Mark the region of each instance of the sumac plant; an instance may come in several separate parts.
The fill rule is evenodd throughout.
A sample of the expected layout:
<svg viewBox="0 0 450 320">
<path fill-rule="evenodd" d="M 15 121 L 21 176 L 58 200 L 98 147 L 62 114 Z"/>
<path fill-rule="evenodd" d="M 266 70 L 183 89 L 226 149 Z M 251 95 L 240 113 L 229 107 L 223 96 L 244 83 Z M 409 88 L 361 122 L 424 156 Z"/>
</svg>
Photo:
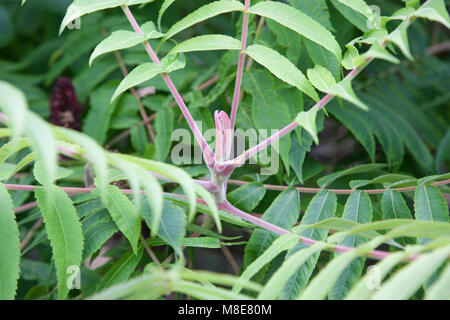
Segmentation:
<svg viewBox="0 0 450 320">
<path fill-rule="evenodd" d="M 43 13 L 52 2 L 24 1 L 0 12 L 11 24 L 17 16 L 23 25 L 32 12 L 45 18 L 35 23 L 32 46 L 17 40 L 5 45 L 0 66 L 0 112 L 0 299 L 155 299 L 171 297 L 202 299 L 450 299 L 450 229 L 448 205 L 442 193 L 449 192 L 450 173 L 446 173 L 450 147 L 449 115 L 450 61 L 447 52 L 450 21 L 444 0 L 365 1 L 361 0 L 272 1 L 74 0 L 67 8 L 57 38 L 53 20 Z M 189 132 L 187 141 L 174 138 L 176 132 Z M 228 273 L 222 260 L 234 267 Z M 202 255 L 207 261 L 196 268 Z"/>
</svg>

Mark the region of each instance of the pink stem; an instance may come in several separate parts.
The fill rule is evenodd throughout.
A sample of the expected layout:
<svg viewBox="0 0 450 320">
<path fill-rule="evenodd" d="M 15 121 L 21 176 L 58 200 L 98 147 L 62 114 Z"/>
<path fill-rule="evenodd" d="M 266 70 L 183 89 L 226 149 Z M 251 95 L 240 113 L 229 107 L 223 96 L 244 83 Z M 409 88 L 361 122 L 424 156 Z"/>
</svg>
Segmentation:
<svg viewBox="0 0 450 320">
<path fill-rule="evenodd" d="M 21 206 L 14 209 L 14 213 L 17 214 L 28 210 L 33 208 L 37 207 L 37 202 L 32 202 Z"/>
<path fill-rule="evenodd" d="M 256 216 L 249 214 L 238 209 L 232 205 L 227 200 L 217 205 L 219 209 L 226 211 L 247 221 L 257 226 L 281 235 L 291 233 L 291 231 L 284 229 L 261 219 Z M 74 194 L 81 193 L 89 193 L 97 188 L 60 187 L 58 188 L 68 193 Z M 29 185 L 5 184 L 5 187 L 10 190 L 34 191 L 37 186 Z M 390 253 L 388 252 L 373 250 L 369 256 L 375 259 L 380 260 L 388 256 Z M 347 252 L 356 248 L 336 245 L 333 250 L 337 252 Z M 312 245 L 318 242 L 312 239 L 300 236 L 300 241 L 308 245 Z M 162 193 L 165 195 L 186 199 L 187 199 L 187 196 L 178 194 L 168 193 Z M 122 192 L 126 194 L 132 194 L 135 192 L 130 189 L 121 189 Z M 205 205 L 207 205 L 205 201 L 201 199 L 196 199 L 196 202 Z M 410 260 L 416 259 L 418 255 L 410 256 Z M 146 191 L 141 191 L 140 194 L 146 194 Z"/>
<path fill-rule="evenodd" d="M 388 190 L 392 190 L 402 192 L 414 191 L 418 187 L 414 186 L 412 187 L 408 187 L 388 189 L 377 189 L 361 190 L 369 194 L 381 194 Z M 318 188 L 296 187 L 296 190 L 303 193 L 313 193 L 311 194 L 318 193 L 324 189 Z M 281 186 L 275 185 L 263 184 L 264 188 L 271 190 L 282 191 L 290 188 L 286 186 Z M 337 194 L 350 194 L 356 190 L 350 189 L 326 189 Z M 231 180 L 231 179 L 226 182 L 235 185 L 245 185 L 251 182 L 236 180 Z M 450 183 L 450 179 L 434 182 L 432 185 L 435 186 L 445 185 Z"/>
<path fill-rule="evenodd" d="M 290 231 L 272 224 L 249 214 L 242 211 L 233 206 L 227 201 L 226 201 L 218 205 L 219 209 L 226 211 L 256 225 L 265 229 L 281 235 L 286 234 L 293 233 Z M 376 250 L 372 250 L 369 256 L 374 259 L 379 260 L 383 259 L 387 257 L 392 253 L 383 251 Z M 336 252 L 344 253 L 356 249 L 353 247 L 349 247 L 337 245 L 332 248 Z M 307 245 L 313 245 L 319 241 L 308 238 L 301 236 L 299 241 Z M 419 255 L 412 255 L 407 259 L 412 260 L 416 259 Z"/>
<path fill-rule="evenodd" d="M 214 155 L 211 149 L 207 143 L 201 132 L 198 128 L 193 118 L 185 104 L 181 96 L 170 77 L 167 73 L 163 73 L 162 76 L 179 107 L 188 123 L 196 139 L 202 150 L 205 160 L 205 161 L 209 168 L 212 168 L 214 164 Z M 142 30 L 137 22 L 134 17 L 128 6 L 123 6 L 123 10 L 134 30 L 136 32 L 140 34 L 144 34 Z M 144 44 L 145 49 L 152 60 L 155 64 L 160 65 L 161 62 L 148 41 L 147 40 Z"/>
<path fill-rule="evenodd" d="M 74 194 L 85 193 L 90 193 L 98 188 L 92 187 L 58 187 L 58 188 L 68 193 Z M 32 191 L 41 186 L 27 185 L 9 184 L 5 184 L 5 187 L 9 190 L 28 191 Z M 163 192 L 164 195 L 172 196 L 181 198 L 188 199 L 187 196 L 178 194 Z M 130 189 L 120 189 L 123 193 L 128 194 L 132 194 L 135 192 Z M 197 202 L 201 204 L 207 205 L 205 201 L 201 199 L 197 199 Z M 146 194 L 146 191 L 140 191 L 141 194 Z"/>
<path fill-rule="evenodd" d="M 235 126 L 236 115 L 240 98 L 242 77 L 244 65 L 245 56 L 244 52 L 246 48 L 247 37 L 248 33 L 248 14 L 247 12 L 249 8 L 250 4 L 250 0 L 245 0 L 245 6 L 243 20 L 241 42 L 241 50 L 239 58 L 236 79 L 235 85 L 230 119 L 231 121 L 231 129 L 233 130 Z"/>
</svg>

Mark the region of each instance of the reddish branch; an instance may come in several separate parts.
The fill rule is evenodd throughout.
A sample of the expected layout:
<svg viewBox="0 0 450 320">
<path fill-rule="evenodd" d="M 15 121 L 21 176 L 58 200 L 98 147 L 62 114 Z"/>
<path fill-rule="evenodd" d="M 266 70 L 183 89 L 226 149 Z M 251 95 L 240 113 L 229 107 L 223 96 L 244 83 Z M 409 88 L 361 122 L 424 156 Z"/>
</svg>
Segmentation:
<svg viewBox="0 0 450 320">
<path fill-rule="evenodd" d="M 238 65 L 237 70 L 236 79 L 234 92 L 230 118 L 231 122 L 231 127 L 233 130 L 235 126 L 236 116 L 238 106 L 240 99 L 242 76 L 244 67 L 245 53 L 247 39 L 248 29 L 248 14 L 247 12 L 249 8 L 250 4 L 250 0 L 245 0 L 245 5 L 243 17 L 242 33 L 241 40 L 241 49 L 239 57 Z"/>
<path fill-rule="evenodd" d="M 376 189 L 360 190 L 370 194 L 381 194 L 388 190 L 393 190 L 401 192 L 413 191 L 418 187 L 414 186 L 411 186 L 413 187 L 393 188 L 380 189 Z M 296 187 L 297 190 L 304 193 L 318 193 L 324 189 L 318 188 Z M 263 184 L 264 187 L 269 190 L 281 191 L 285 190 L 289 188 L 288 186 L 282 186 L 266 184 Z M 337 194 L 350 194 L 356 190 L 353 189 L 326 189 Z M 238 185 L 245 185 L 251 182 L 236 180 L 231 179 L 227 181 L 229 184 Z M 433 183 L 432 185 L 436 186 L 445 185 L 450 183 L 450 179 L 445 180 Z"/>
<path fill-rule="evenodd" d="M 227 201 L 218 204 L 218 208 L 241 218 L 255 225 L 280 235 L 290 233 L 292 232 L 272 224 L 259 218 L 260 215 L 254 215 L 241 211 L 232 205 Z M 10 190 L 19 190 L 34 191 L 37 186 L 29 185 L 5 184 L 6 188 Z M 95 188 L 62 187 L 61 187 L 59 188 L 69 193 L 87 193 L 92 192 Z M 379 260 L 388 256 L 391 253 L 387 252 L 374 250 L 369 255 L 371 258 Z M 356 248 L 337 245 L 332 249 L 337 252 L 347 252 Z M 300 241 L 308 245 L 314 244 L 318 241 L 304 237 L 300 237 Z M 163 193 L 167 196 L 178 197 L 178 198 L 187 199 L 187 196 L 178 194 L 168 193 Z M 433 185 L 441 185 L 450 183 L 450 179 L 449 179 L 436 183 Z M 128 189 L 121 189 L 121 191 L 127 194 L 133 194 L 135 191 Z M 197 203 L 207 205 L 205 201 L 201 199 L 197 199 Z M 417 187 L 409 187 L 408 191 L 415 189 Z M 418 256 L 411 256 L 410 259 L 414 259 Z M 145 190 L 140 193 L 146 194 Z"/>
<path fill-rule="evenodd" d="M 175 99 L 178 105 L 190 127 L 190 128 L 202 150 L 205 161 L 210 169 L 213 165 L 213 161 L 214 155 L 213 153 L 191 115 L 180 94 L 176 88 L 170 77 L 167 73 L 162 73 L 162 76 L 171 93 Z M 145 34 L 142 30 L 131 12 L 128 6 L 123 6 L 123 10 L 134 30 L 136 32 L 140 34 Z M 161 65 L 161 62 L 148 41 L 144 42 L 144 46 L 148 54 L 153 62 L 158 65 Z"/>
</svg>

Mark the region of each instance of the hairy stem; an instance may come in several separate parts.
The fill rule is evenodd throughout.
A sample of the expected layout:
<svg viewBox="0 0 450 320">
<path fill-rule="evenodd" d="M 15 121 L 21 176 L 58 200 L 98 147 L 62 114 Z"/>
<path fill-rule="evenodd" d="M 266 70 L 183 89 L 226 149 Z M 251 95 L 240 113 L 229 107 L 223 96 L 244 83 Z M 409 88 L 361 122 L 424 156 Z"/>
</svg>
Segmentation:
<svg viewBox="0 0 450 320">
<path fill-rule="evenodd" d="M 236 79 L 231 110 L 230 121 L 231 119 L 231 128 L 234 129 L 235 125 L 236 115 L 240 98 L 241 87 L 243 70 L 244 68 L 245 53 L 244 52 L 246 48 L 247 37 L 248 31 L 248 14 L 247 12 L 250 6 L 250 0 L 245 0 L 245 6 L 243 20 L 242 28 L 241 45 L 241 50 L 238 63 Z"/>
<path fill-rule="evenodd" d="M 286 234 L 293 233 L 290 231 L 272 224 L 265 221 L 249 214 L 240 210 L 233 206 L 227 201 L 219 205 L 219 209 L 226 211 L 243 219 L 267 230 L 281 235 Z M 383 251 L 376 250 L 372 250 L 368 256 L 376 260 L 380 260 L 387 257 L 392 253 Z M 332 248 L 332 250 L 341 253 L 347 252 L 355 249 L 356 248 L 337 245 Z M 300 236 L 300 242 L 301 242 L 307 245 L 312 245 L 318 242 L 317 241 L 306 237 Z M 414 255 L 409 257 L 410 261 L 416 259 L 419 255 Z"/>
<path fill-rule="evenodd" d="M 253 215 L 240 210 L 235 207 L 226 200 L 219 204 L 218 203 L 218 208 L 241 218 L 255 225 L 280 235 L 290 233 L 292 232 L 263 220 L 256 215 Z M 97 188 L 88 188 L 66 187 L 58 187 L 62 190 L 69 193 L 89 193 Z M 5 187 L 10 190 L 19 190 L 34 191 L 37 186 L 29 185 L 5 184 Z M 388 256 L 390 253 L 388 252 L 373 250 L 369 256 L 375 259 L 380 260 Z M 338 245 L 332 248 L 335 252 L 347 252 L 356 248 L 341 246 Z M 318 241 L 301 236 L 300 241 L 308 245 L 313 245 Z M 168 193 L 163 193 L 163 195 L 187 199 L 187 196 L 178 194 Z M 132 194 L 135 192 L 129 189 L 119 189 L 126 194 Z M 196 199 L 197 203 L 207 205 L 205 201 L 201 199 Z M 414 256 L 411 256 L 410 259 L 414 259 L 418 257 L 418 255 Z M 146 191 L 141 191 L 141 194 L 146 194 Z"/>
<path fill-rule="evenodd" d="M 181 96 L 170 77 L 167 73 L 163 73 L 162 76 L 165 82 L 178 105 L 190 127 L 196 139 L 202 150 L 205 161 L 209 168 L 212 168 L 214 161 L 214 155 L 211 149 L 196 124 L 184 102 Z M 134 17 L 128 6 L 122 6 L 123 10 L 134 30 L 136 32 L 140 34 L 144 34 L 142 30 L 137 22 Z M 144 44 L 145 49 L 152 60 L 155 64 L 160 65 L 161 62 L 148 41 L 147 40 Z"/>
<path fill-rule="evenodd" d="M 378 189 L 360 190 L 370 194 L 381 194 L 388 190 L 392 190 L 402 192 L 414 191 L 418 187 L 413 186 L 409 187 L 386 189 Z M 296 190 L 303 193 L 310 193 L 314 194 L 319 192 L 323 190 L 322 188 L 314 188 L 300 187 L 296 187 Z M 263 184 L 264 188 L 270 190 L 281 191 L 285 190 L 289 188 L 288 186 L 282 186 L 266 184 Z M 353 189 L 326 189 L 337 194 L 350 194 L 356 190 Z M 227 180 L 228 184 L 239 185 L 245 185 L 251 182 L 229 179 L 231 180 Z M 439 186 L 443 185 L 450 184 L 450 179 L 439 181 L 431 184 L 434 186 Z"/>
</svg>

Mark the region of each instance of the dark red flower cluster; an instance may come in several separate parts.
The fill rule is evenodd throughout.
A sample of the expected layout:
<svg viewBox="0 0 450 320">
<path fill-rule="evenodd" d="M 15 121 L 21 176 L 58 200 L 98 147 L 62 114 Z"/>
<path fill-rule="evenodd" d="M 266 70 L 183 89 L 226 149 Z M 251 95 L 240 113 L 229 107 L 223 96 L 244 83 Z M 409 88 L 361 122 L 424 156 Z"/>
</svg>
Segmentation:
<svg viewBox="0 0 450 320">
<path fill-rule="evenodd" d="M 51 110 L 50 122 L 55 125 L 81 131 L 81 118 L 83 110 L 83 106 L 78 101 L 74 87 L 70 78 L 64 77 L 59 77 L 54 86 L 50 101 L 50 112 Z"/>
</svg>

